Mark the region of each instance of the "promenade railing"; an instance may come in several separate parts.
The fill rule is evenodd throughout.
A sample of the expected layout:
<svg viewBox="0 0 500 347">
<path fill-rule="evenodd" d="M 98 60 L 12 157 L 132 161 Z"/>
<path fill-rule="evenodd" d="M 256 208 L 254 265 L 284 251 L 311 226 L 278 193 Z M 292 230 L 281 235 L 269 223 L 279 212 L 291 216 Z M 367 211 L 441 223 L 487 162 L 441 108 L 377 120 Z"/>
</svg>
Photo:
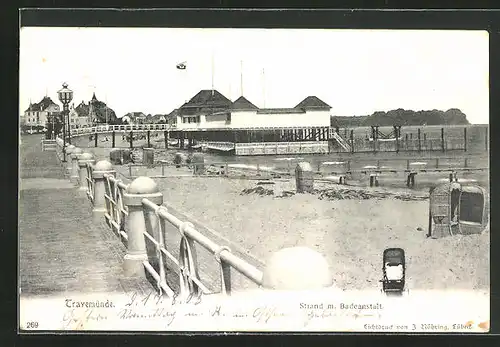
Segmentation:
<svg viewBox="0 0 500 347">
<path fill-rule="evenodd" d="M 81 170 L 76 183 L 80 190 L 84 190 L 93 208 L 93 215 L 96 221 L 103 221 L 122 241 L 126 249 L 124 264 L 125 272 L 131 276 L 144 276 L 149 277 L 160 294 L 164 294 L 171 297 L 176 296 L 187 298 L 203 294 L 220 293 L 228 295 L 239 287 L 235 284 L 233 271 L 239 274 L 256 287 L 262 286 L 263 272 L 240 256 L 231 252 L 228 246 L 219 244 L 203 234 L 189 221 L 182 220 L 171 212 L 163 203 L 163 194 L 159 191 L 155 182 L 150 177 L 140 177 L 129 183 L 124 182 L 116 177 L 116 173 L 111 164 L 104 159 L 95 163 L 92 154 L 76 151 L 75 157 Z M 198 256 L 199 247 L 205 250 L 217 264 L 217 267 L 207 266 L 208 260 Z M 62 141 L 57 138 L 57 151 L 62 152 Z M 219 275 L 214 275 L 213 271 L 218 268 Z M 82 172 L 86 172 L 85 177 L 80 176 Z M 211 272 L 205 274 L 201 271 Z"/>
</svg>

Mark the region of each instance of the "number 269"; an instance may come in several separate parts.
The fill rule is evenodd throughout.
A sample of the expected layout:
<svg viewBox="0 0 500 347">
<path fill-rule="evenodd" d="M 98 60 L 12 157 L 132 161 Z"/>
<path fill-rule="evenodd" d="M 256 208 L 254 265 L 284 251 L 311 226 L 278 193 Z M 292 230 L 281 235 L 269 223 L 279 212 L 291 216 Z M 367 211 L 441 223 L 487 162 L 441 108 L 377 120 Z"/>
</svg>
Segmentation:
<svg viewBox="0 0 500 347">
<path fill-rule="evenodd" d="M 27 326 L 26 324 L 27 329 L 39 328 L 38 327 L 38 322 L 34 321 L 35 322 L 27 322 Z"/>
</svg>

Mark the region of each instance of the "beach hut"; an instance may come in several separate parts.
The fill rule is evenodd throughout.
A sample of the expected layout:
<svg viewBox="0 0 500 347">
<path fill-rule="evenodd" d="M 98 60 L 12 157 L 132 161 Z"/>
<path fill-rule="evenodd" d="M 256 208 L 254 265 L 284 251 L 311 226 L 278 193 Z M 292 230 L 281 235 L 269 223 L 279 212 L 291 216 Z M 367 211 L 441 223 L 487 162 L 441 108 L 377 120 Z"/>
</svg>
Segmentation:
<svg viewBox="0 0 500 347">
<path fill-rule="evenodd" d="M 457 182 L 451 182 L 439 185 L 430 189 L 428 237 L 435 238 L 440 238 L 457 234 L 461 234 L 465 235 L 481 233 L 486 227 L 488 220 L 486 205 L 486 191 L 482 187 L 475 185 L 463 185 Z"/>
</svg>

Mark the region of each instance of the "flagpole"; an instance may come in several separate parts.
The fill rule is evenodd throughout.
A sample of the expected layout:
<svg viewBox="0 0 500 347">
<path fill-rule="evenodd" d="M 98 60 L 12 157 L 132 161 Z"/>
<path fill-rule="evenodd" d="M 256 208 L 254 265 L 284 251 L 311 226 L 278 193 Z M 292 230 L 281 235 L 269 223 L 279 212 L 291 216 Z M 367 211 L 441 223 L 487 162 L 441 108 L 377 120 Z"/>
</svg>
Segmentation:
<svg viewBox="0 0 500 347">
<path fill-rule="evenodd" d="M 241 96 L 245 95 L 243 93 L 243 63 L 241 59 L 240 64 L 240 86 Z"/>
<path fill-rule="evenodd" d="M 105 95 L 105 101 L 106 105 L 105 108 L 106 120 L 106 124 L 108 124 L 108 115 L 107 108 L 108 110 L 107 99 L 107 92 Z"/>
<path fill-rule="evenodd" d="M 266 106 L 266 100 L 265 83 L 265 70 L 266 69 L 262 68 L 262 75 L 263 91 L 263 108 L 267 107 Z"/>
<path fill-rule="evenodd" d="M 212 51 L 212 97 L 214 94 L 214 68 L 215 70 L 214 63 L 214 54 Z"/>
</svg>

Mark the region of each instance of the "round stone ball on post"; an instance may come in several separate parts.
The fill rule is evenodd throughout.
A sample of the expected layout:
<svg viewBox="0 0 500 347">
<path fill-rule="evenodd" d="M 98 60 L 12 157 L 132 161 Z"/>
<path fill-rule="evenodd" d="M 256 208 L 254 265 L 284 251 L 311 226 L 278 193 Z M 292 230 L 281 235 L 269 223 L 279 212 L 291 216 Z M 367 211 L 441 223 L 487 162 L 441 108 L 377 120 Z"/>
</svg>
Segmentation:
<svg viewBox="0 0 500 347">
<path fill-rule="evenodd" d="M 297 164 L 295 171 L 296 185 L 296 193 L 313 193 L 314 183 L 313 171 L 311 165 L 307 162 L 301 162 Z"/>
<path fill-rule="evenodd" d="M 142 176 L 137 178 L 129 184 L 126 191 L 123 196 L 124 203 L 128 208 L 127 222 L 128 228 L 127 233 L 128 237 L 127 248 L 127 252 L 124 258 L 124 272 L 126 276 L 132 277 L 145 276 L 143 262 L 148 259 L 144 234 L 147 230 L 146 227 L 145 216 L 143 209 L 142 200 L 146 198 L 157 205 L 163 204 L 163 195 L 159 191 L 157 184 L 149 177 Z"/>
<path fill-rule="evenodd" d="M 65 165 L 65 174 L 69 176 L 71 179 L 71 175 L 72 165 L 71 160 L 69 160 L 69 159 L 75 148 L 75 146 L 66 144 L 66 154 L 67 162 Z"/>
<path fill-rule="evenodd" d="M 70 179 L 76 187 L 77 186 L 78 186 L 79 175 L 79 171 L 78 162 L 80 156 L 83 152 L 83 150 L 77 147 L 73 149 L 70 158 L 71 156 L 71 166 L 72 164 L 71 173 Z"/>
<path fill-rule="evenodd" d="M 94 222 L 98 222 L 102 220 L 106 211 L 105 190 L 106 178 L 103 176 L 108 175 L 116 176 L 116 171 L 113 169 L 113 165 L 109 161 L 105 160 L 101 160 L 96 163 L 92 172 L 92 178 L 94 182 L 93 197 L 93 205 L 92 216 Z"/>
<path fill-rule="evenodd" d="M 272 255 L 266 264 L 263 274 L 262 285 L 264 289 L 283 290 L 311 290 L 333 287 L 333 278 L 327 261 L 321 254 L 307 247 L 291 247 L 282 249 Z"/>
<path fill-rule="evenodd" d="M 85 152 L 79 156 L 78 162 L 79 170 L 79 190 L 82 191 L 86 191 L 88 190 L 86 178 L 87 176 L 87 164 L 91 164 L 95 163 L 95 161 L 92 154 L 90 153 Z"/>
</svg>

